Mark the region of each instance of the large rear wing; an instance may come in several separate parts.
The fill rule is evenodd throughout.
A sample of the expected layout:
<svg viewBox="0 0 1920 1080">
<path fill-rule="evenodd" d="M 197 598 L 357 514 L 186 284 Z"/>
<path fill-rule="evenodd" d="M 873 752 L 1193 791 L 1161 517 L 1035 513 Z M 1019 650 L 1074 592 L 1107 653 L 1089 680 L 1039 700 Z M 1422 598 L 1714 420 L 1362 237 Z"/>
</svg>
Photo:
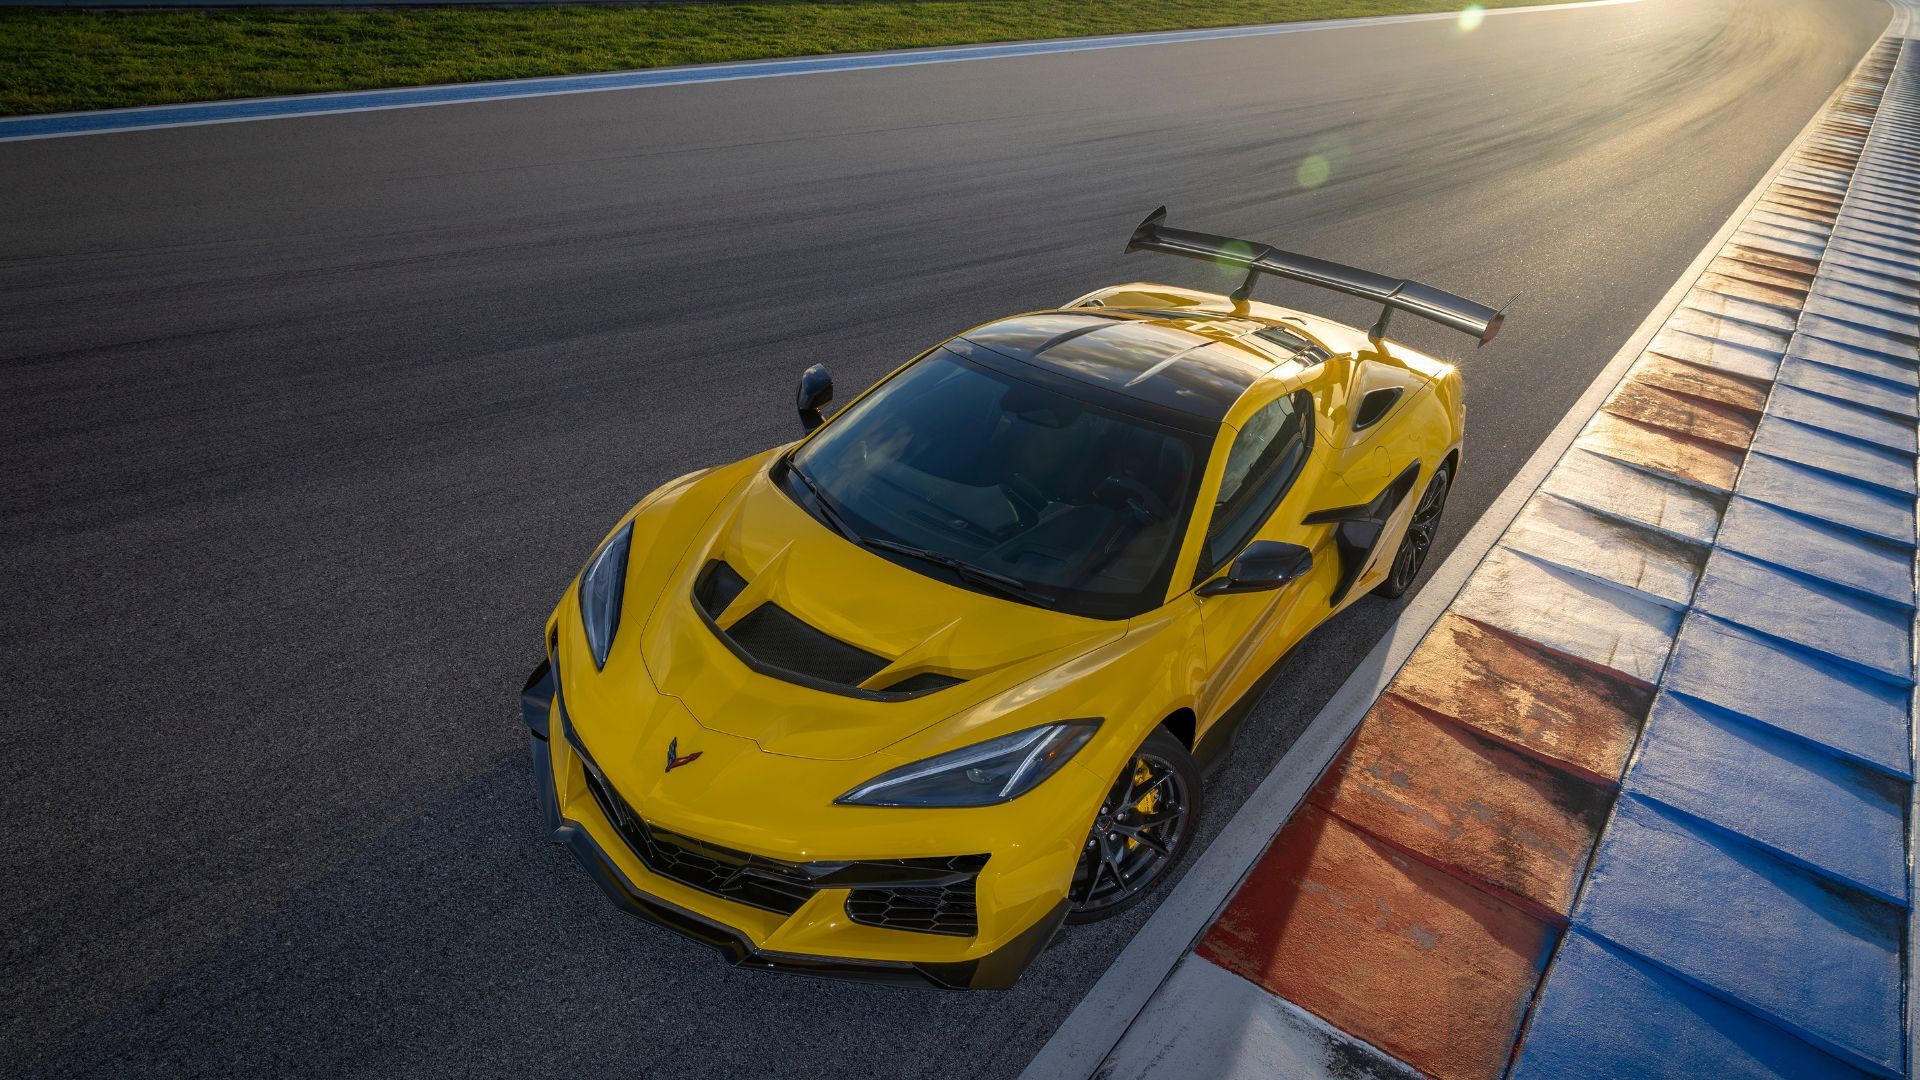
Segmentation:
<svg viewBox="0 0 1920 1080">
<path fill-rule="evenodd" d="M 1148 216 L 1133 232 L 1125 251 L 1152 250 L 1247 269 L 1247 276 L 1230 297 L 1237 302 L 1245 301 L 1259 275 L 1267 274 L 1313 285 L 1383 304 L 1382 314 L 1368 333 L 1376 341 L 1385 336 L 1391 314 L 1397 309 L 1475 336 L 1482 346 L 1492 340 L 1502 325 L 1506 308 L 1495 309 L 1415 281 L 1399 279 L 1239 239 L 1163 226 L 1168 211 L 1163 205 Z"/>
</svg>

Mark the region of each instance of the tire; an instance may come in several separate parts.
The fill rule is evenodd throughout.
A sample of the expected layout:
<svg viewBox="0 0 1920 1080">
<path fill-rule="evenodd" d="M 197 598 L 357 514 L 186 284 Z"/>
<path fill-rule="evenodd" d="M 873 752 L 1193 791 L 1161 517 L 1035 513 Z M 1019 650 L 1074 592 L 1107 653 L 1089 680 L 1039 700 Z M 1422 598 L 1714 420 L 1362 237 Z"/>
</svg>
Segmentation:
<svg viewBox="0 0 1920 1080">
<path fill-rule="evenodd" d="M 1164 727 L 1157 727 L 1130 756 L 1100 808 L 1069 887 L 1070 909 L 1065 921 L 1078 924 L 1108 919 L 1134 906 L 1164 882 L 1192 845 L 1203 806 L 1202 777 L 1185 746 Z M 1138 804 L 1154 800 L 1143 814 Z M 1170 798 L 1173 811 L 1163 799 Z"/>
<path fill-rule="evenodd" d="M 1433 476 L 1416 506 L 1387 578 L 1373 590 L 1375 594 L 1388 599 L 1396 599 L 1406 594 L 1417 580 L 1432 547 L 1444 509 L 1451 482 L 1451 467 L 1443 463 Z"/>
</svg>

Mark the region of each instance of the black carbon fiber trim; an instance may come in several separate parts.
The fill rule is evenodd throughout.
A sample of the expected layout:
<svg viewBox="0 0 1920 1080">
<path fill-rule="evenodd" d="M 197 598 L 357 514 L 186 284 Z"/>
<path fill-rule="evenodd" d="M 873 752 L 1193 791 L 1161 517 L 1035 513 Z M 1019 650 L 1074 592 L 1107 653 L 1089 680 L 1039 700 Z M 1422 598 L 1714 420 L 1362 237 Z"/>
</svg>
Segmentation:
<svg viewBox="0 0 1920 1080">
<path fill-rule="evenodd" d="M 734 643 L 765 665 L 849 687 L 856 686 L 880 672 L 890 663 L 887 659 L 841 641 L 816 629 L 775 604 L 766 602 L 748 613 L 726 631 Z"/>
</svg>

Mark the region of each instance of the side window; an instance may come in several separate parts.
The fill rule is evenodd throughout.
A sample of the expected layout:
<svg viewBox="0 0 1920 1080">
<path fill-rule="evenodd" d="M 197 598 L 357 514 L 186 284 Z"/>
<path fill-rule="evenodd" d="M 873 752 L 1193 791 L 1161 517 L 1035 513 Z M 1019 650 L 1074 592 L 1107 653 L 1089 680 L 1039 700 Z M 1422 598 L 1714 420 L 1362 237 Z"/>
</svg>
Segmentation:
<svg viewBox="0 0 1920 1080">
<path fill-rule="evenodd" d="M 1258 531 L 1290 488 L 1304 464 L 1310 446 L 1313 409 L 1311 395 L 1303 390 L 1265 406 L 1243 424 L 1230 447 L 1218 498 L 1213 509 L 1201 561 L 1200 576 L 1206 576 L 1225 563 Z"/>
</svg>

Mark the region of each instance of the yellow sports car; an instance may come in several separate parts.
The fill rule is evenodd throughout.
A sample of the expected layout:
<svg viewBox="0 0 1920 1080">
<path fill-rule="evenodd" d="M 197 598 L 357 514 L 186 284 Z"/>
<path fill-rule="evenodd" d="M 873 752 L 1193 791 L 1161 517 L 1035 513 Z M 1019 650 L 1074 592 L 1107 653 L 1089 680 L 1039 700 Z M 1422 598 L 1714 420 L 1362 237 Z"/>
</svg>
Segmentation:
<svg viewBox="0 0 1920 1080">
<path fill-rule="evenodd" d="M 1153 284 L 1116 285 L 1057 309 L 994 321 L 929 349 L 825 419 L 832 383 L 818 365 L 801 376 L 798 401 L 806 437 L 739 462 L 686 475 L 649 494 L 614 528 L 561 599 L 546 627 L 546 655 L 522 695 L 547 825 L 625 910 L 716 947 L 741 966 L 960 988 L 1009 987 L 1063 924 L 1119 913 L 1164 879 L 1193 842 L 1202 808 L 1202 768 L 1228 750 L 1268 671 L 1310 630 L 1370 591 L 1398 597 L 1416 580 L 1459 466 L 1464 413 L 1458 372 L 1384 337 L 1392 312 L 1412 313 L 1491 340 L 1503 313 L 1436 289 L 1238 240 L 1165 227 L 1163 207 L 1137 229 L 1128 245 L 1246 268 L 1246 282 L 1230 297 Z M 1260 274 L 1305 281 L 1383 304 L 1370 332 L 1247 299 Z"/>
</svg>

